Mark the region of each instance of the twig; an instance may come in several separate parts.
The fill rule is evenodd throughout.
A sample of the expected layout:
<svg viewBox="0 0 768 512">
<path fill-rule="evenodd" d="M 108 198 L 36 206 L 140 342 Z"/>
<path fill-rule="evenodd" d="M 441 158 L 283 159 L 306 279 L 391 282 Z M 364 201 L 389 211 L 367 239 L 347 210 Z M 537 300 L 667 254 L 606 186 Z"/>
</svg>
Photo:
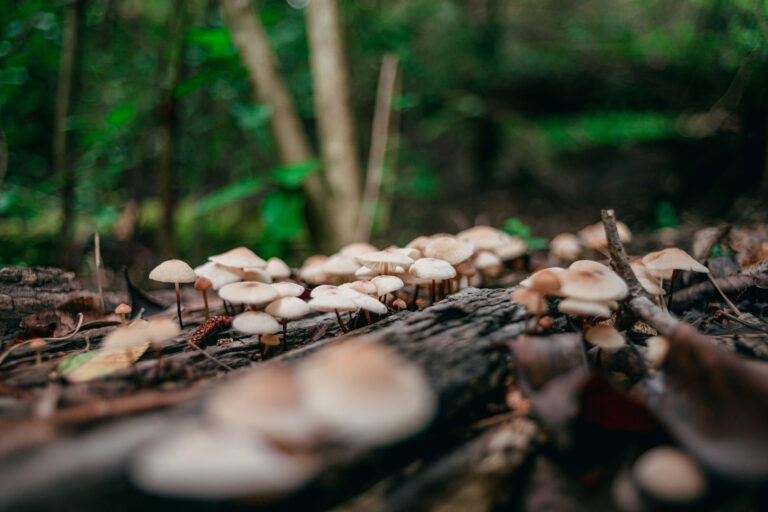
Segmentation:
<svg viewBox="0 0 768 512">
<path fill-rule="evenodd" d="M 235 370 L 230 366 L 211 355 L 206 352 L 199 346 L 190 340 L 188 340 L 188 344 L 201 353 L 202 355 L 218 364 L 224 368 L 229 371 Z"/>
<path fill-rule="evenodd" d="M 397 71 L 398 57 L 393 54 L 386 54 L 383 58 L 378 82 L 376 103 L 373 121 L 371 141 L 364 194 L 356 228 L 356 240 L 369 240 L 379 196 L 388 138 L 391 104 Z"/>
<path fill-rule="evenodd" d="M 757 330 L 768 334 L 768 329 L 761 326 L 750 323 L 744 320 L 733 315 L 729 314 L 725 312 L 720 312 L 721 315 L 730 320 L 734 321 L 754 330 Z"/>
<path fill-rule="evenodd" d="M 97 230 L 94 235 L 94 250 L 95 268 L 96 280 L 98 289 L 100 306 L 100 312 L 104 313 L 106 311 L 101 275 L 101 266 L 100 241 L 100 237 Z"/>
<path fill-rule="evenodd" d="M 741 317 L 742 313 L 740 311 L 731 301 L 725 294 L 711 273 L 707 273 L 706 275 L 729 307 L 735 312 L 737 316 Z"/>
</svg>

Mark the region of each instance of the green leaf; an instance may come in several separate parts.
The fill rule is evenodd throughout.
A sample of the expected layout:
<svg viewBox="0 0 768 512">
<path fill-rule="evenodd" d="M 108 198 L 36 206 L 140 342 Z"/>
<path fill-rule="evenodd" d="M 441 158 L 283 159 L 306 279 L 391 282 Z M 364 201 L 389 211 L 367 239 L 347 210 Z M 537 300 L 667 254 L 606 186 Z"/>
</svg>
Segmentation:
<svg viewBox="0 0 768 512">
<path fill-rule="evenodd" d="M 60 361 L 57 367 L 57 372 L 60 374 L 65 374 L 79 366 L 83 363 L 99 353 L 99 350 L 92 350 L 92 351 L 80 353 L 72 356 L 67 357 Z"/>
<path fill-rule="evenodd" d="M 511 235 L 515 235 L 526 240 L 530 239 L 531 233 L 530 227 L 522 223 L 523 222 L 516 218 L 511 218 L 506 220 L 504 225 L 501 229 Z"/>
<path fill-rule="evenodd" d="M 656 206 L 655 211 L 656 219 L 658 227 L 663 228 L 675 228 L 679 224 L 676 213 L 676 209 L 670 201 L 660 201 Z"/>
<path fill-rule="evenodd" d="M 227 57 L 234 54 L 234 48 L 231 43 L 230 35 L 227 29 L 223 28 L 214 28 L 204 29 L 196 28 L 188 31 L 186 38 L 189 43 L 203 47 L 211 57 Z"/>
<path fill-rule="evenodd" d="M 529 249 L 536 250 L 543 250 L 548 248 L 548 239 L 543 237 L 531 237 L 526 240 L 526 244 Z"/>
<path fill-rule="evenodd" d="M 289 241 L 301 235 L 305 228 L 304 211 L 304 199 L 302 194 L 293 191 L 275 190 L 265 196 L 261 206 L 261 217 L 264 225 L 266 238 L 281 241 Z"/>
<path fill-rule="evenodd" d="M 106 120 L 107 124 L 110 128 L 117 129 L 121 128 L 131 121 L 135 117 L 136 111 L 135 104 L 128 102 L 130 103 L 124 103 L 112 109 L 107 116 Z"/>
<path fill-rule="evenodd" d="M 239 127 L 245 131 L 250 132 L 257 132 L 263 129 L 271 116 L 273 111 L 271 106 L 267 104 L 234 103 L 232 107 L 232 111 Z"/>
<path fill-rule="evenodd" d="M 178 84 L 175 89 L 174 92 L 175 97 L 180 98 L 198 89 L 203 86 L 207 85 L 214 81 L 218 75 L 214 70 L 207 70 L 201 72 Z"/>
<path fill-rule="evenodd" d="M 265 184 L 265 180 L 261 177 L 254 177 L 236 182 L 208 195 L 194 203 L 192 207 L 192 216 L 199 216 L 229 205 L 253 195 L 262 190 Z"/>
<path fill-rule="evenodd" d="M 317 159 L 311 159 L 305 161 L 286 166 L 278 167 L 272 171 L 272 178 L 277 184 L 290 189 L 295 189 L 301 186 L 305 179 L 312 173 L 319 170 L 321 162 Z"/>
</svg>

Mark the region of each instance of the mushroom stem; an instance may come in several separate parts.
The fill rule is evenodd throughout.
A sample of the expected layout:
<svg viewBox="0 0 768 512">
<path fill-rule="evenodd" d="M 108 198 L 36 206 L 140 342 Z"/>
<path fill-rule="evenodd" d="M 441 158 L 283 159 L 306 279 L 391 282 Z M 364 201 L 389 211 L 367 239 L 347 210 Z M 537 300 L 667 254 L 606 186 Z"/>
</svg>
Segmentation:
<svg viewBox="0 0 768 512">
<path fill-rule="evenodd" d="M 183 329 L 184 328 L 181 314 L 180 295 L 179 283 L 178 282 L 174 283 L 176 295 L 177 305 L 177 312 L 179 324 L 180 328 Z"/>
<path fill-rule="evenodd" d="M 128 321 L 127 323 L 126 315 L 125 313 L 121 313 L 121 321 L 122 325 L 127 325 Z"/>
<path fill-rule="evenodd" d="M 42 353 L 41 349 L 35 349 L 36 354 L 35 358 L 36 362 L 36 365 L 40 365 L 42 361 L 42 358 L 41 353 Z"/>
<path fill-rule="evenodd" d="M 162 357 L 161 348 L 153 343 L 152 345 L 153 347 L 155 356 L 157 360 L 157 370 L 158 380 L 159 380 L 161 373 L 163 365 Z"/>
<path fill-rule="evenodd" d="M 420 285 L 418 284 L 417 283 L 414 287 L 414 291 L 412 299 L 410 303 L 410 304 L 415 306 L 416 301 L 418 297 L 420 289 Z"/>
<path fill-rule="evenodd" d="M 283 337 L 282 342 L 284 350 L 286 347 L 287 349 L 287 320 L 286 318 L 282 318 L 282 323 Z"/>
<path fill-rule="evenodd" d="M 436 281 L 434 280 L 432 280 L 431 297 L 431 301 L 433 305 L 436 301 L 436 297 L 437 293 L 436 288 Z"/>
<path fill-rule="evenodd" d="M 202 290 L 203 297 L 204 301 L 204 305 L 205 319 L 207 322 L 210 318 L 209 313 L 209 308 L 207 296 L 207 290 Z"/>
<path fill-rule="evenodd" d="M 334 309 L 335 315 L 336 313 L 337 320 L 341 329 L 343 333 L 347 333 L 349 331 L 348 330 L 344 323 L 338 310 Z"/>
<path fill-rule="evenodd" d="M 678 272 L 676 268 L 675 270 L 673 270 L 672 276 L 670 282 L 670 287 L 668 296 L 667 301 L 667 309 L 671 309 L 672 299 L 672 295 L 674 291 L 675 283 L 676 276 Z"/>
<path fill-rule="evenodd" d="M 363 310 L 368 324 L 370 324 L 372 323 L 370 315 L 371 314 L 367 311 L 369 310 Z"/>
</svg>

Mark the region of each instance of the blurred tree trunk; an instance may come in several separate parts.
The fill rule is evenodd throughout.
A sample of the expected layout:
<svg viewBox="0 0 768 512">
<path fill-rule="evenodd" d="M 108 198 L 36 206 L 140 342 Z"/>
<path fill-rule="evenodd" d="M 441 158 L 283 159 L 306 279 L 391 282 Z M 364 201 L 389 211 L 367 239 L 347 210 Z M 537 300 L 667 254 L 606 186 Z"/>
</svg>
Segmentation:
<svg viewBox="0 0 768 512">
<path fill-rule="evenodd" d="M 325 176 L 335 204 L 335 221 L 342 237 L 340 243 L 353 242 L 361 197 L 360 174 L 353 122 L 351 113 L 348 80 L 343 49 L 342 34 L 337 0 L 314 0 L 305 8 L 313 85 L 313 95 Z"/>
<path fill-rule="evenodd" d="M 71 0 L 65 5 L 63 38 L 59 64 L 58 82 L 55 101 L 53 147 L 53 158 L 54 172 L 61 178 L 61 225 L 59 237 L 59 257 L 63 266 L 69 266 L 71 255 L 73 215 L 73 196 L 75 181 L 74 161 L 70 154 L 70 139 L 67 123 L 75 96 L 79 54 L 81 25 L 84 0 Z"/>
<path fill-rule="evenodd" d="M 186 13 L 185 2 L 181 0 L 174 0 L 169 16 L 167 33 L 167 46 L 163 51 L 165 56 L 158 59 L 165 71 L 161 73 L 160 96 L 158 107 L 158 150 L 157 173 L 162 206 L 162 219 L 158 246 L 162 257 L 169 258 L 175 253 L 174 223 L 177 184 L 176 161 L 178 130 L 178 102 L 174 92 L 182 76 L 183 62 L 183 48 Z"/>
<path fill-rule="evenodd" d="M 258 100 L 271 106 L 272 110 L 270 124 L 282 163 L 289 164 L 307 161 L 312 158 L 313 154 L 294 104 L 278 68 L 276 57 L 270 45 L 268 37 L 259 17 L 248 0 L 220 0 L 223 14 L 242 62 L 247 70 Z M 304 181 L 303 188 L 308 201 L 310 216 L 310 227 L 314 240 L 326 250 L 331 250 L 339 246 L 345 239 L 337 213 L 333 206 L 333 191 L 326 187 L 320 176 L 313 174 Z"/>
</svg>

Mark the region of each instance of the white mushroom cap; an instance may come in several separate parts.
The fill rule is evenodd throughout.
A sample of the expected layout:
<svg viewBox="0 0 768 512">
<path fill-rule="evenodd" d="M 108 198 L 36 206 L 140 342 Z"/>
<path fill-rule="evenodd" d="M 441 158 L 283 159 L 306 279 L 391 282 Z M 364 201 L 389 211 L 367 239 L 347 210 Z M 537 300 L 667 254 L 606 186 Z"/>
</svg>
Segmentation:
<svg viewBox="0 0 768 512">
<path fill-rule="evenodd" d="M 373 297 L 359 292 L 351 288 L 347 287 L 348 288 L 341 288 L 341 293 L 351 299 L 357 307 L 380 315 L 386 314 L 388 310 L 386 306 Z"/>
<path fill-rule="evenodd" d="M 399 277 L 387 275 L 381 275 L 383 276 L 378 276 L 372 279 L 371 282 L 376 288 L 376 295 L 380 297 L 403 288 L 404 284 L 402 280 Z"/>
<path fill-rule="evenodd" d="M 310 293 L 310 297 L 313 298 L 317 297 L 321 295 L 329 292 L 334 293 L 339 292 L 339 287 L 332 285 L 321 285 L 312 289 Z"/>
<path fill-rule="evenodd" d="M 222 265 L 230 267 L 241 268 L 249 267 L 262 268 L 266 267 L 267 262 L 262 259 L 249 249 L 241 246 L 230 250 L 221 254 L 209 257 L 209 260 Z"/>
<path fill-rule="evenodd" d="M 640 456 L 636 461 L 633 468 L 633 476 L 638 486 L 659 501 L 678 504 L 695 502 L 705 494 L 707 487 L 706 477 L 694 461 L 687 455 L 676 447 L 662 446 L 651 449 Z"/>
<path fill-rule="evenodd" d="M 561 287 L 560 280 L 558 276 L 558 272 L 550 270 L 544 270 L 531 275 L 530 288 L 544 295 L 552 295 L 558 293 Z"/>
<path fill-rule="evenodd" d="M 450 279 L 456 276 L 456 272 L 453 266 L 445 261 L 433 258 L 421 258 L 414 263 L 411 268 L 411 273 L 418 278 L 432 280 L 439 280 Z"/>
<path fill-rule="evenodd" d="M 697 261 L 683 250 L 676 248 L 668 248 L 663 250 L 649 253 L 642 258 L 643 263 L 649 271 L 658 271 L 685 270 L 704 273 L 709 273 L 709 269 Z"/>
<path fill-rule="evenodd" d="M 277 292 L 280 297 L 299 297 L 305 292 L 305 288 L 301 285 L 296 283 L 285 281 L 274 283 L 273 282 L 270 286 Z"/>
<path fill-rule="evenodd" d="M 476 250 L 488 250 L 493 251 L 509 242 L 510 236 L 503 232 L 493 227 L 480 225 L 470 228 L 460 232 L 456 235 L 459 240 L 470 243 L 474 246 Z"/>
<path fill-rule="evenodd" d="M 149 341 L 146 327 L 139 325 L 130 325 L 126 326 L 118 327 L 105 336 L 102 342 L 102 347 L 107 350 L 118 349 L 125 349 L 141 345 Z"/>
<path fill-rule="evenodd" d="M 313 419 L 305 410 L 300 387 L 293 373 L 289 368 L 274 363 L 248 371 L 221 388 L 211 397 L 207 404 L 206 411 L 218 422 L 230 427 L 236 427 L 265 436 L 271 440 L 290 445 L 306 445 L 313 441 L 317 433 L 317 426 Z"/>
<path fill-rule="evenodd" d="M 501 258 L 494 253 L 489 251 L 479 251 L 474 260 L 474 267 L 479 270 L 484 270 L 494 268 L 500 268 L 502 262 Z"/>
<path fill-rule="evenodd" d="M 522 287 L 515 290 L 511 295 L 511 301 L 521 304 L 531 313 L 538 315 L 545 313 L 547 310 L 547 306 L 542 294 L 531 289 Z"/>
<path fill-rule="evenodd" d="M 263 312 L 247 311 L 234 317 L 232 323 L 233 329 L 248 334 L 257 334 L 261 335 L 274 333 L 280 330 L 280 324 L 269 314 Z"/>
<path fill-rule="evenodd" d="M 249 281 L 247 282 L 238 282 L 229 284 L 222 287 L 218 292 L 220 297 L 224 300 L 237 304 L 249 304 L 257 307 L 268 303 L 278 297 L 278 292 L 268 284 Z"/>
<path fill-rule="evenodd" d="M 431 242 L 432 238 L 425 236 L 418 236 L 409 242 L 406 246 L 407 248 L 411 248 L 415 249 L 419 251 L 422 256 L 427 245 Z"/>
<path fill-rule="evenodd" d="M 413 263 L 413 259 L 403 254 L 385 251 L 375 251 L 356 256 L 358 263 L 367 267 L 376 272 L 381 272 L 386 273 L 396 266 L 401 266 L 405 268 Z"/>
<path fill-rule="evenodd" d="M 305 261 L 298 273 L 300 278 L 310 284 L 319 284 L 326 281 L 329 277 L 322 269 L 322 265 L 328 257 L 324 255 L 319 254 L 308 257 Z"/>
<path fill-rule="evenodd" d="M 291 270 L 289 266 L 281 259 L 277 257 L 272 257 L 267 260 L 266 266 L 264 270 L 274 279 L 285 279 L 290 278 L 291 274 Z"/>
<path fill-rule="evenodd" d="M 645 266 L 641 261 L 637 260 L 630 263 L 632 269 L 640 284 L 649 295 L 656 296 L 664 295 L 666 293 L 658 280 Z"/>
<path fill-rule="evenodd" d="M 626 345 L 626 340 L 613 326 L 597 325 L 589 328 L 585 333 L 585 338 L 588 342 L 605 350 L 614 351 L 619 349 Z"/>
<path fill-rule="evenodd" d="M 242 498 L 282 494 L 304 484 L 316 474 L 318 466 L 314 459 L 306 455 L 280 451 L 258 437 L 246 434 L 236 429 L 188 427 L 183 430 L 174 432 L 144 448 L 132 462 L 130 472 L 133 482 L 140 488 L 150 493 L 177 497 L 214 500 Z"/>
<path fill-rule="evenodd" d="M 576 235 L 569 233 L 561 233 L 553 238 L 549 243 L 550 254 L 561 261 L 570 262 L 578 259 L 581 252 L 581 244 L 579 239 Z"/>
<path fill-rule="evenodd" d="M 427 425 L 436 412 L 436 397 L 420 367 L 402 358 L 380 343 L 353 340 L 330 348 L 311 357 L 301 367 L 299 378 L 305 393 L 307 408 L 329 432 L 339 439 L 352 444 L 367 445 L 385 444 L 413 434 Z"/>
<path fill-rule="evenodd" d="M 608 243 L 602 222 L 598 222 L 584 228 L 577 233 L 583 245 L 592 249 L 598 249 L 607 247 Z M 632 234 L 628 227 L 622 221 L 617 221 L 616 226 L 620 241 L 624 242 L 628 242 L 632 240 Z"/>
<path fill-rule="evenodd" d="M 585 263 L 583 259 L 582 262 L 574 262 L 567 271 L 558 274 L 561 284 L 560 294 L 570 298 L 596 301 L 619 300 L 624 298 L 628 293 L 628 288 L 624 280 L 609 268 L 596 262 Z"/>
<path fill-rule="evenodd" d="M 648 360 L 656 366 L 660 366 L 663 362 L 669 348 L 669 341 L 664 336 L 652 336 L 645 340 L 647 348 L 645 355 Z"/>
<path fill-rule="evenodd" d="M 172 259 L 163 262 L 156 267 L 150 272 L 149 277 L 151 280 L 168 283 L 187 283 L 194 282 L 197 278 L 197 276 L 191 267 L 183 261 L 176 259 Z"/>
<path fill-rule="evenodd" d="M 273 280 L 270 274 L 264 270 L 256 267 L 246 267 L 242 269 L 243 281 L 250 281 L 271 284 Z"/>
<path fill-rule="evenodd" d="M 385 249 L 386 252 L 392 252 L 403 255 L 407 256 L 413 260 L 417 259 L 421 257 L 421 253 L 418 249 L 406 247 L 402 248 L 396 246 L 392 246 Z"/>
<path fill-rule="evenodd" d="M 453 237 L 439 237 L 429 242 L 424 250 L 424 256 L 443 260 L 453 265 L 457 265 L 471 257 L 474 252 L 474 245 L 459 240 Z"/>
<path fill-rule="evenodd" d="M 522 238 L 515 236 L 509 236 L 507 242 L 500 246 L 492 250 L 503 261 L 511 260 L 522 256 L 527 250 L 527 244 Z"/>
<path fill-rule="evenodd" d="M 295 319 L 307 315 L 310 311 L 308 304 L 303 300 L 296 297 L 282 297 L 270 303 L 265 309 L 266 313 L 275 317 L 288 320 Z"/>
<path fill-rule="evenodd" d="M 328 258 L 323 264 L 322 268 L 324 272 L 334 276 L 352 276 L 361 267 L 354 258 L 355 257 L 341 254 L 335 254 Z"/>
<path fill-rule="evenodd" d="M 361 293 L 369 295 L 373 295 L 377 294 L 377 289 L 376 285 L 369 280 L 359 280 L 347 284 L 347 286 Z"/>
<path fill-rule="evenodd" d="M 353 257 L 363 254 L 377 251 L 378 249 L 374 246 L 369 243 L 365 242 L 353 242 L 343 247 L 339 250 L 339 254 L 347 256 Z"/>
<path fill-rule="evenodd" d="M 158 318 L 149 321 L 145 327 L 147 338 L 155 347 L 165 346 L 170 344 L 173 339 L 180 334 L 181 330 L 177 322 L 166 318 Z"/>
<path fill-rule="evenodd" d="M 356 304 L 347 296 L 340 292 L 336 291 L 321 294 L 311 300 L 308 304 L 311 310 L 326 312 L 332 312 L 336 311 L 340 312 L 345 311 L 355 311 L 357 308 Z"/>
<path fill-rule="evenodd" d="M 575 299 L 563 299 L 558 305 L 558 310 L 564 313 L 571 315 L 586 316 L 598 318 L 609 318 L 611 315 L 611 311 L 608 306 L 602 303 Z"/>
<path fill-rule="evenodd" d="M 195 268 L 194 271 L 198 277 L 203 277 L 211 281 L 213 290 L 217 290 L 228 284 L 240 281 L 242 278 L 241 274 L 210 261 Z"/>
<path fill-rule="evenodd" d="M 558 279 L 560 274 L 560 273 L 565 271 L 565 269 L 558 267 L 548 267 L 537 270 L 532 274 L 528 277 L 520 282 L 519 285 L 525 287 L 530 287 L 534 276 L 538 273 L 544 271 L 550 271 L 558 275 Z"/>
<path fill-rule="evenodd" d="M 368 278 L 373 277 L 377 275 L 377 272 L 374 271 L 368 267 L 363 265 L 355 272 L 355 276 L 359 278 Z"/>
</svg>

